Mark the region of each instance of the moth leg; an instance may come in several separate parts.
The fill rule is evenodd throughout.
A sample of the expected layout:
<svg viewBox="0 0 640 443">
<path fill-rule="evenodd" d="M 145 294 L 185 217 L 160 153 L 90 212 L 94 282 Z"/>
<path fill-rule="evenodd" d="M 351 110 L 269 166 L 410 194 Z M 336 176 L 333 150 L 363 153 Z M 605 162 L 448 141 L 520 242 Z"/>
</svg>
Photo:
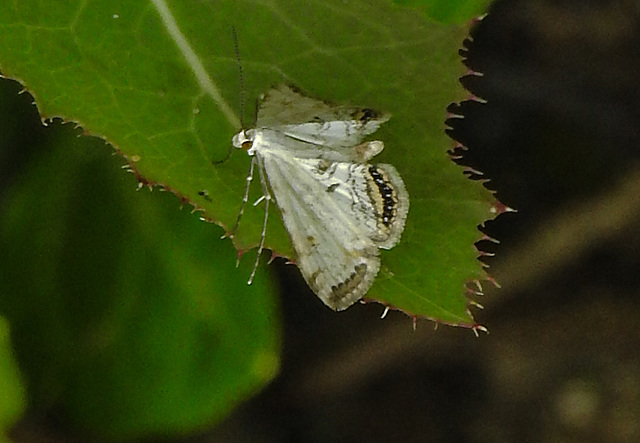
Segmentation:
<svg viewBox="0 0 640 443">
<path fill-rule="evenodd" d="M 248 200 L 251 182 L 252 182 L 253 178 L 255 160 L 255 156 L 251 158 L 249 172 L 246 178 L 246 184 L 244 196 L 241 205 L 241 207 L 233 227 L 229 232 L 224 234 L 222 237 L 223 238 L 229 237 L 231 239 L 233 238 L 238 227 L 242 216 L 244 211 L 245 206 Z"/>
<path fill-rule="evenodd" d="M 257 203 L 263 199 L 265 200 L 265 208 L 262 231 L 255 263 L 249 279 L 248 284 L 252 283 L 254 277 L 258 267 L 261 254 L 265 243 L 268 215 L 269 203 L 272 198 L 268 188 L 265 176 L 266 174 L 261 157 L 255 156 L 258 163 L 259 174 L 263 193 L 263 197 Z"/>
</svg>

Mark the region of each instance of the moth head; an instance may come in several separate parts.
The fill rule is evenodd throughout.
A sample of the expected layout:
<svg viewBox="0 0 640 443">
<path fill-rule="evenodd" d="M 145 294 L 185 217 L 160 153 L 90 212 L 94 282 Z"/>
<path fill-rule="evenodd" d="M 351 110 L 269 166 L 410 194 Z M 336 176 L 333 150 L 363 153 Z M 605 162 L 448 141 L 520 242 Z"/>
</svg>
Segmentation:
<svg viewBox="0 0 640 443">
<path fill-rule="evenodd" d="M 253 130 L 242 130 L 232 138 L 232 143 L 235 148 L 242 149 L 248 151 L 252 147 L 254 135 Z"/>
</svg>

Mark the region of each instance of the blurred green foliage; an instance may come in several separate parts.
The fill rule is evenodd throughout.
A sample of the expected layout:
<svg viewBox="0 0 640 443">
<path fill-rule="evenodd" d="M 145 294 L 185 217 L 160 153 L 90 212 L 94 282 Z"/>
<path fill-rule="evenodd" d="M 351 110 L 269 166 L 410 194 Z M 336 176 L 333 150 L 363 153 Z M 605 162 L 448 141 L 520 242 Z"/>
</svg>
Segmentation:
<svg viewBox="0 0 640 443">
<path fill-rule="evenodd" d="M 5 433 L 19 418 L 23 412 L 26 405 L 26 401 L 25 394 L 17 362 L 14 357 L 10 340 L 9 325 L 5 318 L 0 315 L 0 394 L 0 432 L 0 441 L 9 441 Z"/>
</svg>

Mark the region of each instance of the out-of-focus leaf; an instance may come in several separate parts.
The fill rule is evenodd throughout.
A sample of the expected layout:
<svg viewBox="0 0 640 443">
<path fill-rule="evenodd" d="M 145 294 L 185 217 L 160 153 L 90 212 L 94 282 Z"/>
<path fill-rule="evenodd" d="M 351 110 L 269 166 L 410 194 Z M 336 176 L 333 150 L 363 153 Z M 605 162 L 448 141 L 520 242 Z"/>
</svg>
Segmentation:
<svg viewBox="0 0 640 443">
<path fill-rule="evenodd" d="M 11 323 L 17 356 L 29 384 L 30 398 L 34 406 L 59 405 L 71 421 L 90 432 L 118 439 L 187 433 L 217 421 L 276 375 L 279 359 L 279 310 L 268 287 L 268 277 L 262 273 L 251 288 L 245 283 L 252 264 L 247 261 L 235 270 L 235 251 L 230 243 L 220 241 L 221 229 L 202 222 L 187 210 L 179 211 L 173 194 L 142 190 L 136 193 L 134 176 L 121 172 L 122 158 L 111 156 L 110 149 L 97 139 L 80 138 L 69 126 L 56 125 L 51 146 L 34 160 L 6 195 L 0 218 L 0 247 L 2 258 L 0 310 Z"/>
<path fill-rule="evenodd" d="M 9 441 L 6 433 L 23 412 L 25 408 L 25 395 L 19 370 L 16 362 L 14 358 L 13 350 L 10 342 L 9 323 L 0 315 L 0 394 L 0 435 L 0 442 Z"/>
</svg>

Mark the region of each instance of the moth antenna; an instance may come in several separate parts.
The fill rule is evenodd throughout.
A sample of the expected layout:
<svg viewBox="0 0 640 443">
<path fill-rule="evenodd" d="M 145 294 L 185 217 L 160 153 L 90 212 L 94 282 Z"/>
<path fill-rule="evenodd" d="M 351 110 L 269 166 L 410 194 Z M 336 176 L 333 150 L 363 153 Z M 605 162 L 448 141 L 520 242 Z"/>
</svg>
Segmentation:
<svg viewBox="0 0 640 443">
<path fill-rule="evenodd" d="M 245 129 L 244 115 L 245 97 L 245 88 L 244 73 L 241 61 L 238 41 L 237 34 L 235 26 L 231 26 L 234 45 L 235 54 L 239 73 L 240 87 L 240 118 L 242 129 Z"/>
<path fill-rule="evenodd" d="M 241 129 L 245 130 L 244 113 L 245 92 L 244 73 L 241 62 L 237 34 L 234 24 L 231 27 L 235 55 L 239 72 L 240 88 L 240 115 Z M 212 164 L 217 165 L 223 163 L 229 159 L 233 151 L 233 147 L 230 147 L 228 153 L 225 158 L 220 160 L 212 161 Z"/>
</svg>

